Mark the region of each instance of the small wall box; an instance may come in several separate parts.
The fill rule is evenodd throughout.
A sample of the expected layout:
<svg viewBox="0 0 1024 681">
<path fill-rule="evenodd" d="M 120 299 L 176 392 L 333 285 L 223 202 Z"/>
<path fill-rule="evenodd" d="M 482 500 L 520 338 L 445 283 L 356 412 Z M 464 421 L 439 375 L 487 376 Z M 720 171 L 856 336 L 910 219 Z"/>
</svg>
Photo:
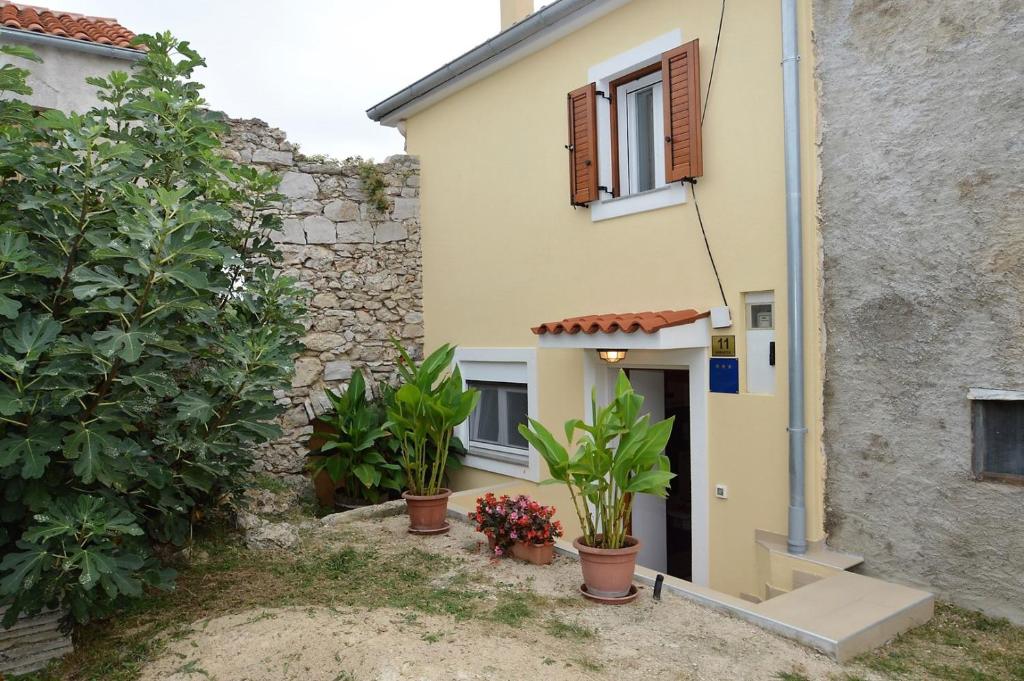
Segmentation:
<svg viewBox="0 0 1024 681">
<path fill-rule="evenodd" d="M 728 499 L 728 489 L 726 485 L 719 484 L 715 486 L 715 496 L 720 499 Z"/>
</svg>

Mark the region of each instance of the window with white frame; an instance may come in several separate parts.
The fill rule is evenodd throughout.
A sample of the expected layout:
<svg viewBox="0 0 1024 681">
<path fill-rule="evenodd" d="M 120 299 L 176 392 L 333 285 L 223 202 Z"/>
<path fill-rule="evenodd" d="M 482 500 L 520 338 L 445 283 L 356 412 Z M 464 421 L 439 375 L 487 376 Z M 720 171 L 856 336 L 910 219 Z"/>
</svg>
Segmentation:
<svg viewBox="0 0 1024 681">
<path fill-rule="evenodd" d="M 659 69 L 652 73 L 647 73 L 648 69 L 627 76 L 612 83 L 616 123 L 612 130 L 612 143 L 616 148 L 618 159 L 618 167 L 613 169 L 617 176 L 614 186 L 618 187 L 620 196 L 636 194 L 653 190 L 666 184 L 664 153 L 663 78 L 659 63 Z"/>
<path fill-rule="evenodd" d="M 480 394 L 478 405 L 470 417 L 469 446 L 475 450 L 485 449 L 511 462 L 524 464 L 528 463 L 528 443 L 518 431 L 518 426 L 526 424 L 528 417 L 528 404 L 527 385 L 518 383 L 502 383 L 475 381 L 467 381 L 468 386 L 477 390 Z"/>
<path fill-rule="evenodd" d="M 676 29 L 590 67 L 587 74 L 590 85 L 569 92 L 570 195 L 574 206 L 589 206 L 591 219 L 596 222 L 678 205 L 687 201 L 687 189 L 682 180 L 702 176 L 702 145 L 697 113 L 700 103 L 699 80 L 699 51 L 696 39 L 684 44 L 682 30 Z"/>
<path fill-rule="evenodd" d="M 538 455 L 528 444 L 518 431 L 518 426 L 538 416 L 538 403 L 536 369 L 536 350 L 532 348 L 460 348 L 456 352 L 455 359 L 466 386 L 477 390 L 480 394 L 478 405 L 468 419 L 456 429 L 456 434 L 464 444 L 467 452 L 463 463 L 468 467 L 539 482 L 540 471 Z"/>
</svg>

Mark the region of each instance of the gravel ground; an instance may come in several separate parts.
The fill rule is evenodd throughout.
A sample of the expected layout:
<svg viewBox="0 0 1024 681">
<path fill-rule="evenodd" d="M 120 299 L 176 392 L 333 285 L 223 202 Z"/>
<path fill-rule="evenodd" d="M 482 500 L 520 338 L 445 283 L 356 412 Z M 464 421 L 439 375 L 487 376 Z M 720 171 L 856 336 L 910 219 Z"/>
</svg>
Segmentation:
<svg viewBox="0 0 1024 681">
<path fill-rule="evenodd" d="M 143 671 L 143 680 L 206 681 L 335 681 L 566 680 L 570 679 L 675 681 L 713 679 L 876 679 L 860 670 L 855 678 L 826 657 L 749 624 L 667 593 L 657 604 L 645 588 L 636 602 L 623 606 L 602 606 L 583 602 L 577 592 L 581 579 L 577 562 L 559 556 L 551 566 L 538 567 L 508 560 L 492 560 L 481 547 L 478 535 L 467 525 L 453 521 L 451 534 L 439 537 L 414 537 L 407 534 L 405 516 L 363 520 L 318 530 L 304 540 L 325 551 L 341 547 L 372 548 L 386 558 L 376 570 L 401 570 L 401 565 L 387 564 L 386 555 L 417 547 L 429 553 L 455 557 L 432 581 L 440 587 L 453 584 L 468 585 L 482 601 L 500 602 L 504 594 L 517 594 L 515 603 L 529 603 L 509 620 L 493 616 L 461 618 L 409 608 L 323 608 L 312 602 L 308 607 L 251 611 L 198 622 Z"/>
</svg>

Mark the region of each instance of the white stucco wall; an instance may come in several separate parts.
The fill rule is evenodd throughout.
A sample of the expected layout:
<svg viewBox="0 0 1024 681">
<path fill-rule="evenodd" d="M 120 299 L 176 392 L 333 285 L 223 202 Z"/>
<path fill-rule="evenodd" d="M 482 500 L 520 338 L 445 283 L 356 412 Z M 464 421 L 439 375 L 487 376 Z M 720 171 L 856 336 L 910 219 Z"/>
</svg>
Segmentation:
<svg viewBox="0 0 1024 681">
<path fill-rule="evenodd" d="M 33 91 L 33 95 L 21 98 L 36 106 L 67 111 L 86 111 L 98 102 L 94 86 L 86 83 L 86 77 L 105 76 L 114 70 L 129 71 L 134 62 L 127 59 L 85 52 L 70 44 L 66 46 L 47 45 L 26 41 L 6 31 L 0 34 L 0 42 L 21 45 L 31 48 L 44 62 L 36 63 L 0 54 L 0 64 L 11 63 L 31 71 L 28 82 Z"/>
</svg>

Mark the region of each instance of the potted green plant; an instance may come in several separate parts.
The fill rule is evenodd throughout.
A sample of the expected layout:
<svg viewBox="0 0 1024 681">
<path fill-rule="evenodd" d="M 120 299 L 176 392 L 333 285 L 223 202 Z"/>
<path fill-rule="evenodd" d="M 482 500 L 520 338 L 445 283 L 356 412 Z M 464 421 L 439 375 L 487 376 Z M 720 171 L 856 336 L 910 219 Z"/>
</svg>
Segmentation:
<svg viewBox="0 0 1024 681">
<path fill-rule="evenodd" d="M 665 497 L 674 474 L 670 472 L 670 462 L 663 452 L 672 431 L 673 417 L 651 425 L 649 415 L 639 415 L 644 398 L 634 392 L 625 373 L 620 371 L 613 400 L 604 407 L 597 407 L 596 392 L 592 395 L 592 424 L 576 419 L 565 422 L 565 434 L 569 445 L 576 445 L 572 456 L 541 423 L 531 419 L 529 428 L 521 424 L 519 431 L 546 460 L 553 480 L 567 485 L 583 534 L 573 542 L 579 553 L 584 580 L 581 590 L 587 598 L 610 603 L 628 602 L 637 594 L 631 583 L 641 542 L 629 534 L 633 502 L 636 494 L 648 494 Z"/>
<path fill-rule="evenodd" d="M 392 340 L 400 355 L 398 368 L 403 384 L 396 392 L 388 412 L 388 427 L 400 444 L 400 462 L 405 474 L 406 490 L 403 494 L 410 519 L 410 532 L 417 534 L 437 534 L 448 532 L 447 504 L 451 491 L 443 486 L 450 453 L 453 447 L 454 428 L 466 420 L 480 399 L 476 390 L 464 388 L 458 367 L 452 368 L 455 348 L 445 343 L 417 365 L 398 342 Z"/>
<path fill-rule="evenodd" d="M 333 507 L 335 490 L 344 490 L 347 505 L 357 505 L 362 501 L 378 504 L 387 494 L 387 490 L 401 491 L 403 479 L 401 466 L 388 458 L 390 433 L 386 428 L 386 410 L 382 405 L 373 403 L 367 398 L 365 381 L 360 371 L 353 374 L 345 393 L 337 394 L 328 389 L 325 393 L 333 409 L 316 420 L 320 427 L 315 427 L 315 437 L 318 446 L 315 455 L 310 457 L 309 464 L 321 505 Z"/>
</svg>

